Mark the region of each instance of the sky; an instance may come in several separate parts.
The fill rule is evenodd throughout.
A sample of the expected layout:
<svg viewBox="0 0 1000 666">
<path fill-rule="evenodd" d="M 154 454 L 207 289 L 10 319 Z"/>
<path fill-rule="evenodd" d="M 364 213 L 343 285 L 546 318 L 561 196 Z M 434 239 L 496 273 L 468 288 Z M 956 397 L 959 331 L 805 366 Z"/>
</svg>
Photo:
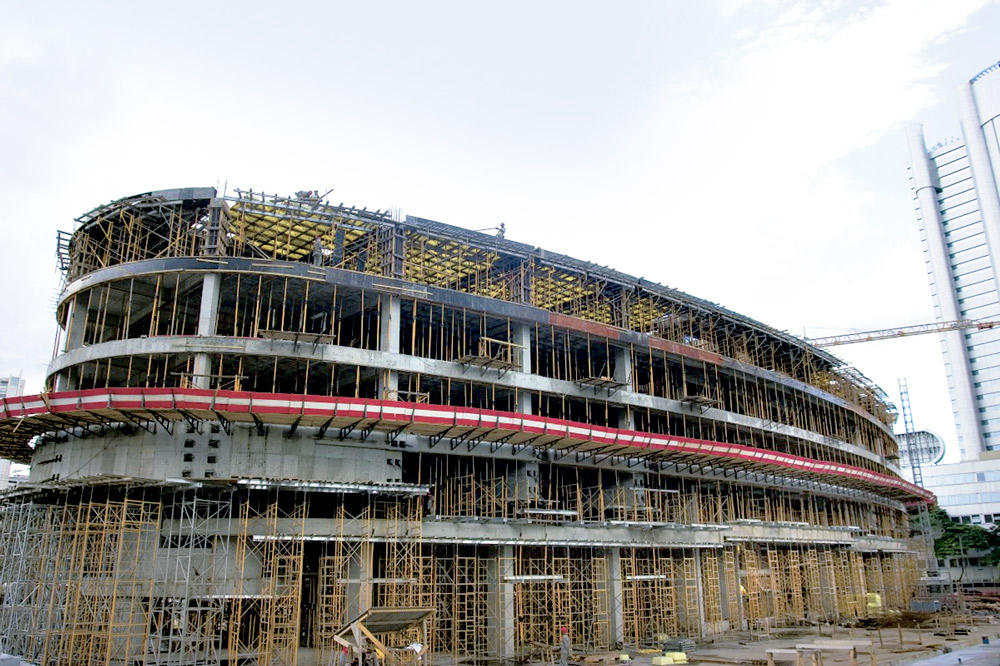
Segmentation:
<svg viewBox="0 0 1000 666">
<path fill-rule="evenodd" d="M 811 337 L 931 322 L 933 311 L 908 179 L 907 124 L 922 122 L 930 145 L 960 134 L 955 87 L 1000 59 L 1000 3 L 981 0 L 848 2 L 771 0 L 474 2 L 24 2 L 0 0 L 0 261 L 6 286 L 0 293 L 0 375 L 23 372 L 29 394 L 41 390 L 55 335 L 54 307 L 62 278 L 55 267 L 56 230 L 73 230 L 74 218 L 109 200 L 157 189 L 205 185 L 291 195 L 297 190 L 333 190 L 331 201 L 401 212 L 477 230 L 505 223 L 508 238 L 609 266 L 710 300 L 784 331 Z M 835 352 L 898 399 L 897 379 L 907 378 L 916 428 L 939 432 L 957 459 L 954 428 L 937 335 L 837 348 Z"/>
</svg>

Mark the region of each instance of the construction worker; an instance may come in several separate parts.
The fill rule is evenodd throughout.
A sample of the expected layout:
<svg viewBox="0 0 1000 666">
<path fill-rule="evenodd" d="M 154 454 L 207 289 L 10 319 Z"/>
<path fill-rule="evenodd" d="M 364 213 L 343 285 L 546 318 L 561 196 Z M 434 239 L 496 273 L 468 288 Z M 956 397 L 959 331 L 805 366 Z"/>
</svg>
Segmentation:
<svg viewBox="0 0 1000 666">
<path fill-rule="evenodd" d="M 561 634 L 560 645 L 559 666 L 568 666 L 568 663 L 571 651 L 571 642 L 567 627 L 564 626 L 560 628 Z"/>
<path fill-rule="evenodd" d="M 344 646 L 334 655 L 334 659 L 331 666 L 350 666 L 351 661 L 348 648 Z"/>
<path fill-rule="evenodd" d="M 318 235 L 315 237 L 312 254 L 312 261 L 313 265 L 320 266 L 323 264 L 323 250 L 322 237 Z"/>
</svg>

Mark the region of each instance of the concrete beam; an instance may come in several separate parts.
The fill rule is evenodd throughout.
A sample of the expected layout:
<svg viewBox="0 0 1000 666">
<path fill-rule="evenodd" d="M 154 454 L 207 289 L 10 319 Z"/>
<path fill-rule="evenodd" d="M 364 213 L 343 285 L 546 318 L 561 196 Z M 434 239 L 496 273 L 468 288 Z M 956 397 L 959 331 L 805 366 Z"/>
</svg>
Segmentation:
<svg viewBox="0 0 1000 666">
<path fill-rule="evenodd" d="M 151 354 L 216 353 L 279 356 L 377 368 L 396 373 L 404 372 L 477 382 L 486 382 L 529 392 L 537 391 L 591 399 L 594 392 L 573 382 L 513 371 L 504 374 L 491 370 L 485 376 L 481 369 L 454 362 L 423 358 L 380 350 L 370 350 L 332 345 L 302 345 L 293 341 L 218 337 L 158 336 L 152 338 L 112 341 L 70 351 L 54 359 L 49 367 L 49 376 L 79 363 L 119 356 Z M 884 466 L 882 456 L 861 447 L 800 428 L 712 408 L 702 410 L 687 403 L 628 391 L 619 391 L 608 399 L 611 404 L 705 418 L 810 442 L 831 450 L 847 452 Z"/>
<path fill-rule="evenodd" d="M 214 260 L 210 269 L 201 258 L 173 257 L 116 265 L 90 273 L 70 283 L 60 296 L 60 305 L 73 294 L 104 282 L 154 272 L 184 271 L 203 272 L 209 271 L 246 273 L 296 278 L 347 288 L 371 290 L 385 294 L 410 295 L 452 307 L 487 312 L 499 317 L 507 317 L 529 324 L 551 325 L 584 334 L 596 327 L 601 328 L 612 342 L 622 345 L 632 345 L 642 350 L 667 342 L 653 335 L 603 325 L 577 318 L 560 315 L 532 306 L 379 276 L 342 269 L 314 267 L 310 264 L 231 257 Z M 778 372 L 717 355 L 708 360 L 702 350 L 677 343 L 670 343 L 669 355 L 713 363 L 730 371 L 749 375 L 803 392 L 849 410 L 866 419 L 888 436 L 892 436 L 892 430 L 858 405 L 811 385 Z M 823 350 L 812 349 L 813 354 L 824 354 Z"/>
</svg>

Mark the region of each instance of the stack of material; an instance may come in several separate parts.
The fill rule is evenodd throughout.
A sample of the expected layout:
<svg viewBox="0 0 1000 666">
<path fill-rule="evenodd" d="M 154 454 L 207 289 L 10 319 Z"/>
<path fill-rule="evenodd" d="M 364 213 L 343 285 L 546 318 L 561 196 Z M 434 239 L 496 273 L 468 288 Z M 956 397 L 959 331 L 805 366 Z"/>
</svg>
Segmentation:
<svg viewBox="0 0 1000 666">
<path fill-rule="evenodd" d="M 673 651 L 671 652 L 666 652 L 661 656 L 654 657 L 651 661 L 652 666 L 673 666 L 689 663 L 685 652 Z"/>
<path fill-rule="evenodd" d="M 694 650 L 696 646 L 695 641 L 689 638 L 675 638 L 667 640 L 664 644 L 664 649 L 670 651 L 682 651 L 684 652 Z"/>
<path fill-rule="evenodd" d="M 618 653 L 608 652 L 601 652 L 584 655 L 581 660 L 579 660 L 575 663 L 581 663 L 587 666 L 610 666 L 623 656 L 628 660 L 628 655 L 622 655 Z"/>
</svg>

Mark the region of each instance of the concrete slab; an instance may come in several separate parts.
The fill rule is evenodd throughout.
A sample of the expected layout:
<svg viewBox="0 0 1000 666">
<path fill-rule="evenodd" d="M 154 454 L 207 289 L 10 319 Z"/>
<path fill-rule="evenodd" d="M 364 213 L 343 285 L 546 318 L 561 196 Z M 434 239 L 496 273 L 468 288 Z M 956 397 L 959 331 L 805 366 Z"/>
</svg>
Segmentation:
<svg viewBox="0 0 1000 666">
<path fill-rule="evenodd" d="M 974 646 L 927 658 L 923 658 L 907 662 L 910 666 L 998 666 L 1000 662 L 1000 645 L 995 638 L 991 638 L 991 644 Z"/>
</svg>

